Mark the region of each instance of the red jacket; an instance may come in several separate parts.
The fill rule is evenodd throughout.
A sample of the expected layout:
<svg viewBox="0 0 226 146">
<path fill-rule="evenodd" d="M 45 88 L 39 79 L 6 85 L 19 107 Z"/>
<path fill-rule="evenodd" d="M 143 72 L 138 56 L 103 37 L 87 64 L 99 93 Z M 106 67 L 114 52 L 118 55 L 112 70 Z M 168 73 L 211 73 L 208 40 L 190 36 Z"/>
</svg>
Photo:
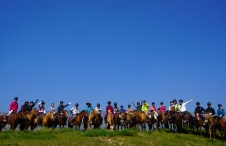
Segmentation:
<svg viewBox="0 0 226 146">
<path fill-rule="evenodd" d="M 17 103 L 13 101 L 14 102 L 11 102 L 9 111 L 12 110 L 15 112 L 17 112 L 18 108 L 18 103 Z"/>
</svg>

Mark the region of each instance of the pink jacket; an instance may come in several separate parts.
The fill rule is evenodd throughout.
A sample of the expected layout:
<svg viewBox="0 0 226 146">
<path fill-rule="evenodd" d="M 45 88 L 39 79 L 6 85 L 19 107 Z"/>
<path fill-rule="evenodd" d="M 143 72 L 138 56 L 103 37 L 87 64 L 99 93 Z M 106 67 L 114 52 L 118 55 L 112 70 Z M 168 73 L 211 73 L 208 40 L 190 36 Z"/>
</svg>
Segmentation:
<svg viewBox="0 0 226 146">
<path fill-rule="evenodd" d="M 108 112 L 111 112 L 113 115 L 114 117 L 114 108 L 111 106 L 106 106 L 106 110 L 105 117 L 109 116 L 108 115 Z"/>
<path fill-rule="evenodd" d="M 9 111 L 12 110 L 15 112 L 17 112 L 18 108 L 18 103 L 17 103 L 13 101 L 14 102 L 11 102 Z"/>
<path fill-rule="evenodd" d="M 163 104 L 163 106 L 160 106 L 159 108 L 162 113 L 165 113 L 166 108 Z"/>
<path fill-rule="evenodd" d="M 156 108 L 152 106 L 150 109 L 150 111 L 156 111 Z"/>
</svg>

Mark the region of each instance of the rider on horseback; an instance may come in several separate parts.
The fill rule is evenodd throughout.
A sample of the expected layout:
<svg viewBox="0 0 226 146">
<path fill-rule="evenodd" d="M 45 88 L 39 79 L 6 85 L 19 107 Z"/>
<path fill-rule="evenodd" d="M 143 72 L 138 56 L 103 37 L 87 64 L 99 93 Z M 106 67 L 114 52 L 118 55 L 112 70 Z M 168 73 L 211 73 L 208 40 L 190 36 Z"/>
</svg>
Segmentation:
<svg viewBox="0 0 226 146">
<path fill-rule="evenodd" d="M 123 108 L 123 105 L 120 106 L 121 110 L 120 108 L 120 114 L 124 113 L 125 112 L 127 111 Z"/>
<path fill-rule="evenodd" d="M 131 101 L 134 106 L 135 106 L 138 111 L 141 111 L 142 105 L 142 99 L 141 101 L 141 105 L 140 102 L 139 103 L 138 101 L 136 106 L 133 101 Z"/>
<path fill-rule="evenodd" d="M 55 113 L 54 103 L 51 103 L 51 107 L 49 108 L 49 112 L 51 112 Z"/>
<path fill-rule="evenodd" d="M 160 107 L 157 109 L 159 110 L 163 113 L 165 113 L 166 109 L 166 108 L 163 102 L 160 102 Z"/>
<path fill-rule="evenodd" d="M 170 101 L 170 105 L 168 110 L 170 111 L 172 106 L 174 106 L 174 105 L 173 101 Z"/>
<path fill-rule="evenodd" d="M 156 120 L 158 115 L 157 110 L 155 106 L 155 104 L 156 103 L 152 102 L 152 107 L 150 109 L 151 112 L 155 112 L 154 113 L 156 117 L 155 116 Z"/>
<path fill-rule="evenodd" d="M 120 109 L 117 107 L 117 102 L 115 102 L 114 105 L 114 115 L 117 111 L 118 110 Z"/>
<path fill-rule="evenodd" d="M 192 101 L 194 99 L 191 99 L 188 101 L 184 103 L 183 104 L 183 100 L 181 98 L 179 101 L 180 104 L 179 105 L 180 112 L 182 113 L 182 117 L 184 121 L 185 122 L 186 122 L 185 119 L 185 115 L 187 111 L 186 110 L 186 105 Z"/>
<path fill-rule="evenodd" d="M 175 107 L 175 111 L 179 112 L 180 110 L 178 103 L 177 105 L 177 100 L 175 98 L 173 101 L 174 105 L 173 106 Z"/>
<path fill-rule="evenodd" d="M 22 106 L 21 105 L 21 110 L 24 111 L 28 111 L 29 109 L 29 104 L 28 106 L 29 102 L 27 101 L 26 100 Z"/>
<path fill-rule="evenodd" d="M 148 111 L 149 105 L 146 101 L 147 100 L 143 100 L 143 104 L 141 110 L 147 115 L 148 115 Z"/>
<path fill-rule="evenodd" d="M 96 111 L 101 111 L 100 104 L 98 102 L 97 105 L 95 108 Z"/>
<path fill-rule="evenodd" d="M 74 107 L 72 107 L 70 111 L 72 115 L 72 123 L 73 123 L 75 118 L 78 113 L 79 115 L 79 109 L 78 108 L 79 104 L 77 102 Z"/>
<path fill-rule="evenodd" d="M 200 102 L 196 102 L 197 107 L 195 108 L 195 112 L 198 112 L 200 114 L 201 118 L 204 121 L 204 113 L 205 113 L 205 109 L 204 108 L 200 106 Z M 202 124 L 205 125 L 205 124 Z M 204 122 L 203 123 L 204 123 Z"/>
<path fill-rule="evenodd" d="M 57 113 L 60 114 L 62 114 L 64 110 L 64 108 L 71 104 L 71 102 L 67 103 L 69 104 L 63 105 L 63 101 L 60 101 L 60 105 L 58 107 Z"/>
<path fill-rule="evenodd" d="M 219 108 L 217 111 L 217 116 L 218 116 L 224 119 L 224 122 L 226 118 L 225 115 L 225 110 L 223 109 L 221 104 L 218 104 L 218 108 Z"/>
<path fill-rule="evenodd" d="M 3 121 L 6 121 L 7 117 L 9 117 L 12 113 L 16 113 L 18 109 L 18 105 L 17 100 L 18 102 L 18 97 L 14 97 L 14 101 L 12 102 L 11 102 L 8 114 L 5 116 Z"/>
<path fill-rule="evenodd" d="M 106 109 L 105 118 L 104 116 L 105 120 L 105 123 L 108 115 L 108 113 L 112 113 L 113 116 L 115 116 L 114 111 L 114 109 L 111 105 L 111 101 L 109 101 L 107 102 L 108 106 L 107 104 Z"/>
<path fill-rule="evenodd" d="M 37 98 L 35 102 L 31 101 L 30 100 L 30 104 L 28 106 L 28 111 L 30 112 L 32 109 L 36 104 L 39 100 Z"/>
<path fill-rule="evenodd" d="M 87 102 L 86 105 L 87 105 L 86 109 L 86 113 L 89 114 L 90 114 L 91 111 L 94 110 L 93 107 L 92 107 L 90 102 Z"/>
<path fill-rule="evenodd" d="M 215 111 L 214 108 L 211 107 L 211 103 L 209 101 L 207 104 L 208 108 L 206 108 L 205 112 L 208 112 L 212 114 L 210 115 L 215 115 Z"/>
<path fill-rule="evenodd" d="M 45 115 L 45 106 L 44 108 L 45 102 L 42 100 L 39 104 L 38 114 L 39 116 L 38 121 L 38 125 L 41 126 L 41 121 L 42 119 L 44 113 Z"/>
</svg>

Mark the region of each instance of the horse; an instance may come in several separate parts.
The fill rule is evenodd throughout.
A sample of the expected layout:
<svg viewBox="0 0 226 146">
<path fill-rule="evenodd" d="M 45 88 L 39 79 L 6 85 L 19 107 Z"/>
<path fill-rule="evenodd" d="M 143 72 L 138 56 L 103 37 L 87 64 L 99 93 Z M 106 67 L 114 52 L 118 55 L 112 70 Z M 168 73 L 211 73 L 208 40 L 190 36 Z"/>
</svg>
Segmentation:
<svg viewBox="0 0 226 146">
<path fill-rule="evenodd" d="M 148 122 L 149 130 L 153 129 L 154 130 L 156 130 L 156 132 L 158 128 L 157 123 L 158 125 L 158 121 L 157 114 L 156 116 L 154 111 L 151 111 L 149 115 L 148 116 Z M 155 127 L 154 129 L 153 128 L 153 124 Z"/>
<path fill-rule="evenodd" d="M 141 125 L 141 129 L 144 130 L 146 130 L 146 125 L 147 117 L 145 113 L 137 110 L 135 110 L 132 112 L 134 116 L 134 122 L 136 125 L 139 124 Z"/>
<path fill-rule="evenodd" d="M 92 110 L 89 115 L 88 118 L 88 122 L 90 129 L 93 124 L 94 128 L 94 129 L 99 128 L 102 123 L 102 119 L 101 115 L 102 111 L 101 110 L 97 111 L 96 110 Z"/>
<path fill-rule="evenodd" d="M 119 130 L 119 126 L 121 126 L 121 130 L 123 125 L 121 123 L 121 117 L 120 112 L 121 111 L 117 110 L 114 117 L 114 121 L 115 125 L 114 126 L 114 130 L 117 130 L 115 129 Z"/>
<path fill-rule="evenodd" d="M 131 128 L 132 126 L 132 115 L 129 113 L 124 112 L 124 113 L 121 114 L 121 118 L 123 121 L 124 123 L 125 121 L 125 128 Z"/>
<path fill-rule="evenodd" d="M 194 131 L 194 125 L 195 125 L 194 121 L 195 117 L 191 115 L 189 115 L 188 118 L 188 126 L 190 129 L 192 134 Z"/>
<path fill-rule="evenodd" d="M 75 126 L 77 131 L 78 128 L 79 130 L 82 123 L 83 120 L 84 122 L 83 118 L 85 117 L 88 117 L 88 115 L 85 110 L 82 110 L 80 113 L 76 114 L 75 118 L 73 120 L 71 116 L 68 120 L 68 128 L 72 128 L 73 126 L 74 124 Z"/>
<path fill-rule="evenodd" d="M 8 117 L 6 121 L 4 121 L 6 115 L 4 115 L 0 116 L 0 130 L 1 132 L 3 127 L 4 128 L 6 124 L 10 124 L 10 128 L 11 130 L 15 130 L 18 125 L 20 124 L 24 124 L 25 119 L 26 117 L 27 111 L 24 111 L 22 110 L 16 113 L 13 113 L 9 116 Z"/>
<path fill-rule="evenodd" d="M 171 125 L 172 123 L 173 127 L 173 132 L 176 132 L 176 128 L 178 132 L 179 129 L 181 134 L 183 129 L 182 124 L 182 114 L 179 112 L 171 111 L 167 111 L 167 118 L 169 121 Z M 172 131 L 172 126 L 171 129 Z"/>
<path fill-rule="evenodd" d="M 166 127 L 167 127 L 167 120 L 165 114 L 161 112 L 163 111 L 159 110 L 157 111 L 158 115 L 157 117 L 159 124 L 158 122 L 159 127 L 162 127 L 162 129 Z"/>
<path fill-rule="evenodd" d="M 197 129 L 197 134 L 198 132 L 199 131 L 200 131 L 200 136 L 202 136 L 202 132 L 201 129 L 203 125 L 203 120 L 202 122 L 201 116 L 199 112 L 194 112 L 195 118 L 194 123 Z M 199 129 L 199 130 L 198 130 L 198 129 Z"/>
<path fill-rule="evenodd" d="M 224 139 L 226 135 L 226 129 L 225 125 L 226 127 L 224 120 L 221 118 L 217 116 L 214 116 L 213 118 L 213 122 L 215 126 L 215 130 L 218 129 L 221 135 L 221 138 Z"/>
<path fill-rule="evenodd" d="M 205 118 L 204 123 L 208 125 L 208 129 L 210 138 L 211 140 L 212 136 L 211 138 L 212 134 L 215 140 L 215 138 L 216 132 L 215 134 L 216 130 L 215 132 L 215 124 L 214 123 L 212 114 L 209 113 L 211 112 L 206 112 L 205 114 Z"/>
<path fill-rule="evenodd" d="M 114 117 L 112 113 L 110 112 L 109 112 L 106 118 L 106 129 L 108 129 L 113 130 L 114 128 Z"/>
<path fill-rule="evenodd" d="M 55 124 L 59 125 L 59 128 L 63 128 L 64 126 L 65 124 L 66 126 L 66 122 L 68 117 L 68 113 L 65 109 L 62 113 L 57 113 L 56 115 L 58 116 L 55 118 L 59 119 L 55 121 L 58 122 Z"/>
<path fill-rule="evenodd" d="M 55 114 L 52 112 L 47 113 L 49 114 L 44 114 L 42 118 L 42 127 L 46 127 L 47 125 L 48 128 L 52 127 L 52 124 L 54 117 L 53 115 Z"/>
<path fill-rule="evenodd" d="M 30 129 L 33 130 L 34 130 L 35 126 L 34 128 L 34 119 L 38 116 L 38 112 L 35 108 L 33 109 L 26 115 L 25 124 L 25 129 L 28 129 L 30 125 Z"/>
</svg>

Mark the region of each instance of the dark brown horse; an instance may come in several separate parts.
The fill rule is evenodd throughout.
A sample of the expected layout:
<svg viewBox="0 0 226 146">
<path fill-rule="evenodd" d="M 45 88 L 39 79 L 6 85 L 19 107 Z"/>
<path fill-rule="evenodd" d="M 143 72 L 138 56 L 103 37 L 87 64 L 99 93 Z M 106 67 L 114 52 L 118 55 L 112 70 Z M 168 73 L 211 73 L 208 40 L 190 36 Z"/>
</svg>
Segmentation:
<svg viewBox="0 0 226 146">
<path fill-rule="evenodd" d="M 95 128 L 99 128 L 102 123 L 103 118 L 101 116 L 102 111 L 101 110 L 97 111 L 98 110 L 92 110 L 89 115 L 88 117 L 88 121 L 89 127 L 90 129 L 93 124 L 95 130 Z"/>
<path fill-rule="evenodd" d="M 176 133 L 176 128 L 178 132 L 179 130 L 181 134 L 183 130 L 182 123 L 182 114 L 179 112 L 172 111 L 168 111 L 167 114 L 167 118 L 169 122 L 169 123 L 173 125 L 173 130 L 172 127 L 171 125 L 171 131 L 172 129 L 174 133 L 175 131 Z"/>
<path fill-rule="evenodd" d="M 76 131 L 78 129 L 79 130 L 82 123 L 83 120 L 84 122 L 83 118 L 86 117 L 87 119 L 88 115 L 85 110 L 82 110 L 79 114 L 78 113 L 74 119 L 73 120 L 71 116 L 68 120 L 68 127 L 71 128 L 73 127 L 73 124 L 76 128 Z"/>
<path fill-rule="evenodd" d="M 199 130 L 200 136 L 202 136 L 202 132 L 201 129 L 203 125 L 203 122 L 201 116 L 199 112 L 194 112 L 195 117 L 194 121 L 194 125 L 195 125 L 197 129 L 197 134 Z"/>
<path fill-rule="evenodd" d="M 65 109 L 62 113 L 56 113 L 56 118 L 54 127 L 57 127 L 55 126 L 59 125 L 59 128 L 63 128 L 64 126 L 65 124 L 66 126 L 66 122 L 68 117 L 68 113 Z"/>
<path fill-rule="evenodd" d="M 222 140 L 223 139 L 226 138 L 225 135 L 226 137 L 226 129 L 225 125 L 226 127 L 224 120 L 221 118 L 217 116 L 214 116 L 213 118 L 213 122 L 215 126 L 215 130 L 218 129 L 221 135 Z"/>
<path fill-rule="evenodd" d="M 215 124 L 214 123 L 212 114 L 209 113 L 211 112 L 206 112 L 205 114 L 205 118 L 204 123 L 207 124 L 208 128 L 207 128 L 209 132 L 209 136 L 211 140 L 213 134 L 214 140 L 215 138 L 216 133 L 214 132 L 216 132 L 215 128 Z"/>
<path fill-rule="evenodd" d="M 119 130 L 119 127 L 120 125 L 122 130 L 121 120 L 121 117 L 120 112 L 121 111 L 117 110 L 114 117 L 114 124 L 115 122 L 114 129 L 117 130 L 115 129 Z"/>
<path fill-rule="evenodd" d="M 153 130 L 157 131 L 158 129 L 158 125 L 157 127 L 158 121 L 157 114 L 156 116 L 154 111 L 151 111 L 149 115 L 148 116 L 148 123 L 147 121 L 149 128 L 149 130 Z"/>
<path fill-rule="evenodd" d="M 24 125 L 25 120 L 27 112 L 25 111 L 20 111 L 17 113 L 13 113 L 8 117 L 6 121 L 4 121 L 4 119 L 6 115 L 4 115 L 0 116 L 0 130 L 1 132 L 3 127 L 4 128 L 6 124 L 9 124 L 10 125 L 10 129 L 13 130 L 15 130 L 18 125 L 20 124 Z"/>
</svg>

